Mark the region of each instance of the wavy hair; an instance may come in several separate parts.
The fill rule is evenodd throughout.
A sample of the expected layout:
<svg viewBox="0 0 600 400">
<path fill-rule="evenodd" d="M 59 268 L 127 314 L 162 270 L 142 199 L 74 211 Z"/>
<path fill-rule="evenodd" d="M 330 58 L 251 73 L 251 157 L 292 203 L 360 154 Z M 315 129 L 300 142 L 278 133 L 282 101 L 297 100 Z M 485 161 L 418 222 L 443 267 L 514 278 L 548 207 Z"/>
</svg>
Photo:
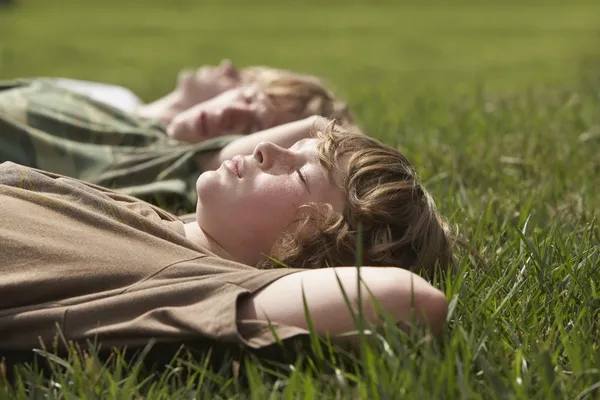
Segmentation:
<svg viewBox="0 0 600 400">
<path fill-rule="evenodd" d="M 353 116 L 346 103 L 338 99 L 322 79 L 312 75 L 299 74 L 286 70 L 261 66 L 245 67 L 241 71 L 242 83 L 247 84 L 257 83 L 275 105 L 297 116 L 299 120 L 313 115 L 317 115 L 338 120 L 345 123 L 353 122 Z"/>
<path fill-rule="evenodd" d="M 320 142 L 318 150 L 320 160 L 343 191 L 346 205 L 341 213 L 333 212 L 330 206 L 315 204 L 308 205 L 310 210 L 276 241 L 269 257 L 260 262 L 259 268 L 273 268 L 278 266 L 277 260 L 291 267 L 314 268 L 328 266 L 349 266 L 357 264 L 372 266 L 396 266 L 418 272 L 433 273 L 436 266 L 446 270 L 453 262 L 451 233 L 448 225 L 437 211 L 433 198 L 423 186 L 415 170 L 404 155 L 397 150 L 361 133 L 355 127 L 338 125 L 332 122 L 325 130 L 314 132 Z M 356 259 L 360 248 L 362 252 L 361 260 Z"/>
</svg>

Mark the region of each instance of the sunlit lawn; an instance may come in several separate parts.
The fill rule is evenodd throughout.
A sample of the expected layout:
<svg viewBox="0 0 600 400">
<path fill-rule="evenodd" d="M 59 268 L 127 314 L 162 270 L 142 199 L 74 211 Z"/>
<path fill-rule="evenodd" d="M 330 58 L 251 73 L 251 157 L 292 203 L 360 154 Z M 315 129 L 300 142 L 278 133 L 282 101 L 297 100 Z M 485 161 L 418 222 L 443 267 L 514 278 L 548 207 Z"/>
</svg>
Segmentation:
<svg viewBox="0 0 600 400">
<path fill-rule="evenodd" d="M 259 361 L 242 367 L 243 383 L 230 376 L 232 368 L 227 362 L 221 374 L 205 374 L 202 363 L 176 370 L 138 386 L 143 378 L 112 366 L 104 371 L 71 362 L 71 369 L 60 367 L 49 398 L 94 397 L 188 397 L 196 391 L 217 397 L 290 398 L 356 397 L 375 398 L 597 398 L 600 394 L 600 229 L 596 220 L 600 204 L 600 69 L 599 2 L 383 1 L 280 2 L 270 1 L 145 1 L 23 0 L 13 10 L 0 10 L 0 79 L 28 76 L 66 76 L 127 85 L 148 101 L 172 88 L 179 68 L 231 58 L 238 65 L 267 64 L 325 76 L 352 105 L 359 123 L 371 134 L 400 147 L 415 163 L 442 210 L 486 262 L 478 266 L 473 257 L 463 256 L 459 271 L 442 286 L 451 302 L 447 332 L 440 342 L 420 341 L 391 328 L 382 333 L 381 340 L 354 362 L 361 368 L 333 365 L 329 357 L 275 376 Z M 23 371 L 23 384 L 14 388 L 25 399 L 52 384 Z"/>
</svg>

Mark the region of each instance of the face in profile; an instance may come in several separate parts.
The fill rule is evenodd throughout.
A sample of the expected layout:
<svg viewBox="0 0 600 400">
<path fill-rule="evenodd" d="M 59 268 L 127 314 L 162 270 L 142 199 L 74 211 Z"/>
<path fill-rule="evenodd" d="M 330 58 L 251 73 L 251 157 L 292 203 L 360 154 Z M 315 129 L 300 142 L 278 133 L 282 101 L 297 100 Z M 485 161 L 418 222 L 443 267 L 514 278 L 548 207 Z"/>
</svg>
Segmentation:
<svg viewBox="0 0 600 400">
<path fill-rule="evenodd" d="M 198 202 L 196 215 L 200 228 L 224 248 L 234 255 L 237 260 L 252 265 L 258 261 L 261 253 L 268 254 L 277 239 L 286 229 L 290 229 L 306 208 L 300 207 L 310 203 L 329 204 L 334 212 L 342 213 L 344 205 L 344 195 L 339 185 L 340 177 L 332 177 L 319 158 L 317 148 L 319 139 L 304 139 L 288 149 L 283 148 L 269 142 L 259 142 L 251 156 L 238 156 L 226 161 L 216 170 L 203 173 L 197 181 Z"/>
<path fill-rule="evenodd" d="M 198 104 L 175 116 L 167 128 L 168 135 L 176 140 L 193 143 L 224 135 L 237 134 L 242 135 L 252 133 L 296 120 L 297 116 L 290 112 L 285 110 L 263 92 L 258 85 L 252 84 L 230 89 L 211 99 Z"/>
<path fill-rule="evenodd" d="M 209 65 L 202 66 L 196 69 L 184 70 L 180 72 L 177 82 L 177 89 L 182 92 L 184 102 L 191 106 L 212 98 L 230 89 L 237 87 L 241 82 L 240 72 L 233 64 L 230 60 L 224 59 L 217 66 Z"/>
</svg>

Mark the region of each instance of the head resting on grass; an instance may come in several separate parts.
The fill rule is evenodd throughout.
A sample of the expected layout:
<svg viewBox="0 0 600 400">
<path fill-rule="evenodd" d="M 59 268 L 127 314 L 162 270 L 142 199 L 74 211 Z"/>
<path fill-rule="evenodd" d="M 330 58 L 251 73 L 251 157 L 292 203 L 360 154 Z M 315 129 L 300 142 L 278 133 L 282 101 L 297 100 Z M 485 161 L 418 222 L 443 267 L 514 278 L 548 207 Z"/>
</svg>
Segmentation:
<svg viewBox="0 0 600 400">
<path fill-rule="evenodd" d="M 233 134 L 248 134 L 305 118 L 314 115 L 337 119 L 346 122 L 352 121 L 352 116 L 346 104 L 336 99 L 333 93 L 316 77 L 263 67 L 254 67 L 245 84 L 227 90 L 176 115 L 166 128 L 169 135 L 177 140 L 194 143 L 219 136 Z"/>
<path fill-rule="evenodd" d="M 242 84 L 258 84 L 264 89 L 266 94 L 274 99 L 286 99 L 288 107 L 297 114 L 299 119 L 313 115 L 318 115 L 336 120 L 345 123 L 353 122 L 353 117 L 346 103 L 337 99 L 324 80 L 314 75 L 302 74 L 288 70 L 264 66 L 249 66 L 241 69 L 240 74 Z"/>
<path fill-rule="evenodd" d="M 326 129 L 314 133 L 318 141 L 318 157 L 342 191 L 345 203 L 341 212 L 334 212 L 332 207 L 318 204 L 309 204 L 305 213 L 293 224 L 293 228 L 284 232 L 276 242 L 269 257 L 264 258 L 258 266 L 262 268 L 276 268 L 280 262 L 289 266 L 309 268 L 313 267 L 355 265 L 358 247 L 362 248 L 361 266 L 395 266 L 431 274 L 438 265 L 443 271 L 451 265 L 453 254 L 449 228 L 437 210 L 434 201 L 422 184 L 414 169 L 405 156 L 397 150 L 359 132 L 356 128 L 330 123 Z"/>
</svg>

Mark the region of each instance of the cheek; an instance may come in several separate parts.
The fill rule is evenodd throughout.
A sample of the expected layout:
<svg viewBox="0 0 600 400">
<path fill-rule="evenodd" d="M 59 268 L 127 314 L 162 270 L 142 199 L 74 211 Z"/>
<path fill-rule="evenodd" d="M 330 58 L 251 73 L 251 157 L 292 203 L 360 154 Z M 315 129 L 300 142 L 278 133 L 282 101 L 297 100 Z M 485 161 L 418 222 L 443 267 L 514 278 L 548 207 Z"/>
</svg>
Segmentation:
<svg viewBox="0 0 600 400">
<path fill-rule="evenodd" d="M 220 220 L 223 226 L 242 226 L 255 232 L 260 232 L 269 237 L 282 232 L 296 218 L 298 207 L 308 202 L 305 191 L 288 176 L 264 176 L 243 182 L 229 182 L 227 175 L 216 171 L 210 171 L 202 174 L 196 184 L 199 200 L 203 205 L 205 216 L 211 219 Z"/>
<path fill-rule="evenodd" d="M 304 193 L 299 189 L 297 184 L 289 179 L 266 179 L 262 181 L 257 181 L 255 186 L 251 189 L 252 195 L 247 197 L 247 205 L 253 209 L 264 218 L 268 218 L 269 215 L 283 222 L 288 223 L 295 215 L 297 208 L 306 201 Z"/>
<path fill-rule="evenodd" d="M 299 202 L 303 200 L 305 196 L 301 187 L 293 178 L 287 175 L 266 176 L 266 179 L 258 180 L 256 186 L 257 193 L 261 194 L 265 197 L 274 201 L 281 201 L 285 200 Z"/>
</svg>

